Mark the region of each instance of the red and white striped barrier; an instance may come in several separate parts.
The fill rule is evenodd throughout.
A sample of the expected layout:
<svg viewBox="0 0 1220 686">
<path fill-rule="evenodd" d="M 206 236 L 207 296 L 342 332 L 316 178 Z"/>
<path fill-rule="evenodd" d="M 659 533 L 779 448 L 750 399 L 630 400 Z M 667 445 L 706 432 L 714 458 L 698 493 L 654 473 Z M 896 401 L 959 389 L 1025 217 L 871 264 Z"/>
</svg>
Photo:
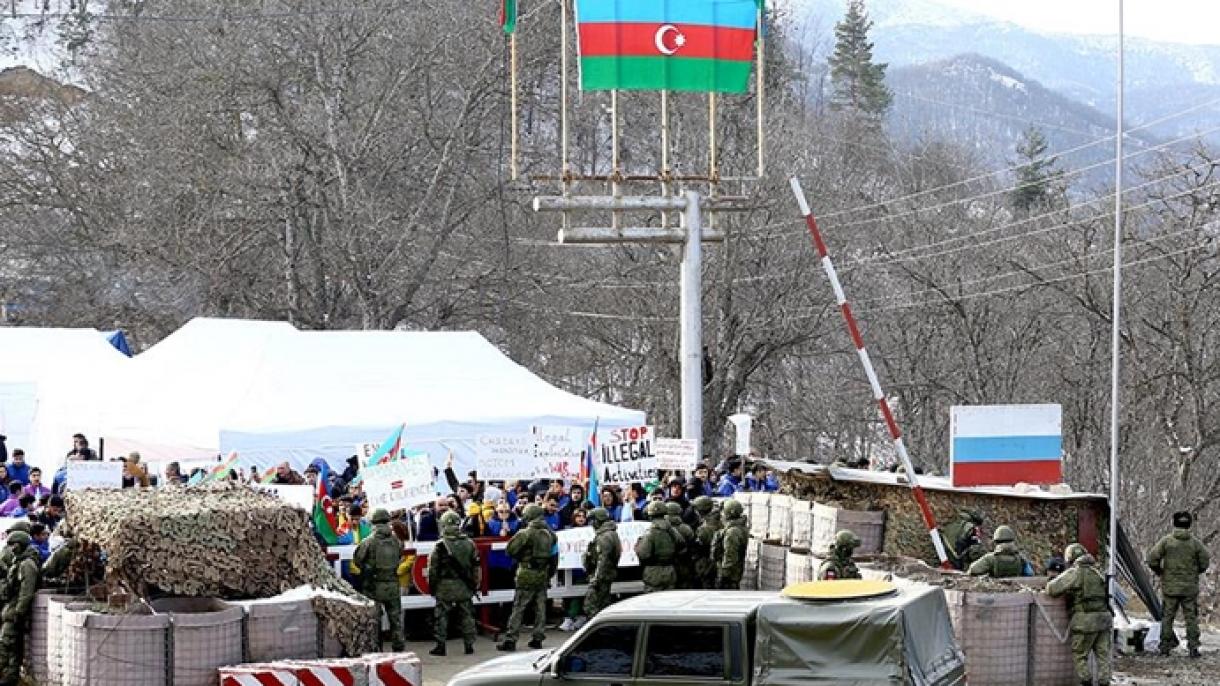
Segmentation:
<svg viewBox="0 0 1220 686">
<path fill-rule="evenodd" d="M 380 653 L 349 659 L 321 660 L 288 660 L 269 663 L 237 665 L 219 668 L 220 686 L 423 686 L 422 663 L 413 653 Z"/>
</svg>

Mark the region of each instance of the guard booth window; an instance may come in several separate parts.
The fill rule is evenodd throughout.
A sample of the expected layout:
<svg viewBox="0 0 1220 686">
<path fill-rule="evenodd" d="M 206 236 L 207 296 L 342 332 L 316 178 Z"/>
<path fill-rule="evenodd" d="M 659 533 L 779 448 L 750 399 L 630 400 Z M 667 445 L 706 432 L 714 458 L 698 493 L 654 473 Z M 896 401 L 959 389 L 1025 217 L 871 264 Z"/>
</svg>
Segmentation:
<svg viewBox="0 0 1220 686">
<path fill-rule="evenodd" d="M 600 628 L 585 637 L 578 646 L 566 655 L 563 661 L 563 672 L 574 676 L 583 675 L 601 675 L 629 677 L 632 673 L 633 658 L 638 630 L 637 625 L 609 625 Z"/>
<path fill-rule="evenodd" d="M 726 677 L 725 626 L 671 625 L 654 625 L 649 627 L 644 669 L 644 677 L 678 677 L 722 680 Z"/>
</svg>

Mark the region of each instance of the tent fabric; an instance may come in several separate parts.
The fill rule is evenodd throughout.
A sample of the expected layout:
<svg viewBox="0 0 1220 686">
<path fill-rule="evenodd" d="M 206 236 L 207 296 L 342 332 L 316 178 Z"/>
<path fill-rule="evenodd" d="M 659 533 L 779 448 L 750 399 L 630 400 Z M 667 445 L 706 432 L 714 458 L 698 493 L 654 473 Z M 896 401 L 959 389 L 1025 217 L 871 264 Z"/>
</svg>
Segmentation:
<svg viewBox="0 0 1220 686">
<path fill-rule="evenodd" d="M 928 585 L 899 588 L 893 595 L 876 599 L 842 602 L 813 602 L 789 600 L 761 605 L 758 610 L 754 684 L 761 686 L 794 686 L 806 684 L 913 684 L 917 686 L 956 686 L 965 684 L 965 658 L 954 639 L 943 591 Z"/>
<path fill-rule="evenodd" d="M 645 414 L 581 398 L 554 387 L 510 359 L 476 332 L 300 331 L 285 323 L 201 318 L 190 322 L 131 361 L 128 379 L 101 409 L 101 430 L 109 446 L 140 449 L 145 458 L 158 461 L 206 457 L 237 450 L 240 465 L 264 468 L 287 459 L 298 471 L 320 456 L 338 469 L 359 443 L 379 443 L 405 422 L 404 445 L 408 450 L 426 450 L 439 468 L 451 451 L 460 474 L 474 469 L 474 445 L 481 433 L 528 433 L 533 425 L 588 427 L 600 420 L 601 429 L 643 424 Z"/>
</svg>

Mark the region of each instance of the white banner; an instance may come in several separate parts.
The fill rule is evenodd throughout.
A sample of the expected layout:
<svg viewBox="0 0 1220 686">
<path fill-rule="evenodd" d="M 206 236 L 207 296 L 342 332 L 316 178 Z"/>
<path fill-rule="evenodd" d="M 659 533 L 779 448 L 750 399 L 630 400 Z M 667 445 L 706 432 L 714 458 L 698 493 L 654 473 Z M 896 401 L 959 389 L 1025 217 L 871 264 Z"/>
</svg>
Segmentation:
<svg viewBox="0 0 1220 686">
<path fill-rule="evenodd" d="M 479 479 L 485 481 L 531 479 L 535 473 L 535 454 L 534 435 L 528 434 L 484 434 L 476 437 L 476 467 Z"/>
<path fill-rule="evenodd" d="M 89 488 L 121 488 L 124 466 L 124 462 L 113 462 L 70 460 L 67 464 L 67 489 L 74 490 Z"/>
<path fill-rule="evenodd" d="M 655 443 L 655 452 L 659 470 L 672 470 L 693 471 L 698 462 L 699 454 L 699 448 L 698 441 L 694 439 L 684 439 L 656 438 Z"/>
<path fill-rule="evenodd" d="M 614 430 L 606 434 L 599 432 L 600 453 L 599 458 L 599 484 L 604 485 L 624 485 L 634 482 L 644 483 L 657 478 L 658 462 L 654 452 L 654 434 L 652 426 L 641 426 Z"/>
<path fill-rule="evenodd" d="M 568 529 L 557 531 L 560 569 L 583 569 L 582 557 L 595 537 L 595 532 L 591 526 Z M 635 552 L 635 545 L 652 524 L 648 522 L 623 522 L 616 525 L 622 548 L 619 567 L 632 567 L 640 565 Z"/>
<path fill-rule="evenodd" d="M 580 472 L 580 461 L 585 445 L 585 434 L 582 430 L 571 427 L 534 426 L 533 431 L 535 446 L 535 467 L 534 478 L 571 480 L 577 478 Z"/>
<path fill-rule="evenodd" d="M 308 485 L 251 484 L 255 489 L 273 494 L 289 504 L 309 512 L 313 511 L 315 495 L 315 487 Z"/>
<path fill-rule="evenodd" d="M 735 454 L 742 456 L 746 456 L 750 454 L 751 450 L 751 440 L 752 418 L 749 414 L 739 413 L 728 417 L 729 421 L 733 423 L 736 431 L 735 444 Z"/>
<path fill-rule="evenodd" d="M 363 468 L 361 472 L 364 479 L 364 489 L 368 499 L 368 510 L 382 508 L 392 511 L 398 509 L 408 509 L 434 499 L 436 494 L 432 479 L 432 468 L 427 453 L 416 453 L 392 462 Z"/>
</svg>

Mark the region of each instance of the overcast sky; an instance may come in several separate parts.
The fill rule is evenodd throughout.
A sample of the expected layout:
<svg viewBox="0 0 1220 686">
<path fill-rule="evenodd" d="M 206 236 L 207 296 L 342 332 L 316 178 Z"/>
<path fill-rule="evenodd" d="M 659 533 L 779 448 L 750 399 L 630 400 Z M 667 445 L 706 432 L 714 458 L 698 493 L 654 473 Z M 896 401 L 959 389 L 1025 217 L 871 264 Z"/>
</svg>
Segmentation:
<svg viewBox="0 0 1220 686">
<path fill-rule="evenodd" d="M 938 0 L 943 4 L 960 7 L 1040 30 L 1072 33 L 1111 34 L 1116 33 L 1118 0 Z M 1220 0 L 1125 0 L 1125 34 L 1173 42 L 1220 44 Z"/>
</svg>

